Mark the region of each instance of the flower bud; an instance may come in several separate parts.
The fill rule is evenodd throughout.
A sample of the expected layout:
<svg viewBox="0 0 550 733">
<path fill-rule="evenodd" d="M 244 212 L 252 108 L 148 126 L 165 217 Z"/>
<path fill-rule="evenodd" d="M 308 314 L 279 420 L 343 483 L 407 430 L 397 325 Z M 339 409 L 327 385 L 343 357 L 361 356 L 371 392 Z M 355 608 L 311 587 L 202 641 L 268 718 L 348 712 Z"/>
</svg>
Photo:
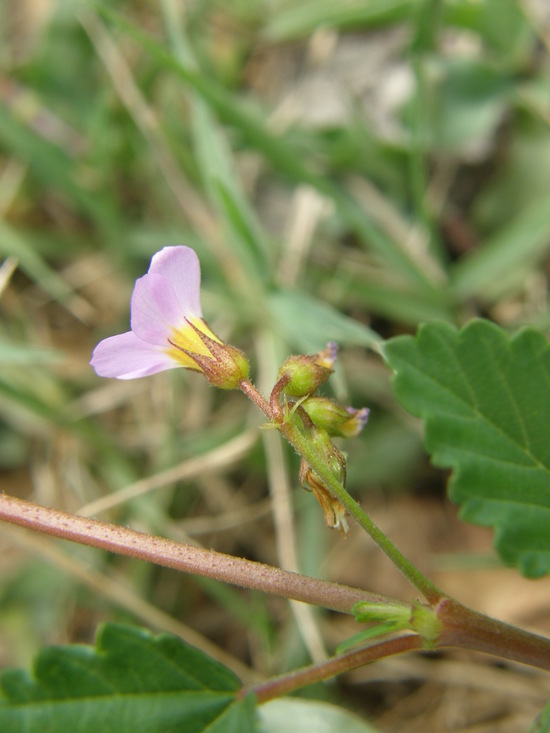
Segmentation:
<svg viewBox="0 0 550 733">
<path fill-rule="evenodd" d="M 331 341 L 324 350 L 315 355 L 298 355 L 290 356 L 282 365 L 279 370 L 278 379 L 284 378 L 288 380 L 284 387 L 284 392 L 290 396 L 300 398 L 312 393 L 329 378 L 333 372 L 337 354 L 337 345 Z"/>
<path fill-rule="evenodd" d="M 198 328 L 195 324 L 190 324 L 208 351 L 207 355 L 182 349 L 196 364 L 207 380 L 213 385 L 222 389 L 237 389 L 244 380 L 248 378 L 249 372 L 249 363 L 242 351 L 232 346 L 211 338 L 202 328 Z"/>
<path fill-rule="evenodd" d="M 368 408 L 356 409 L 352 407 L 345 407 L 326 397 L 311 396 L 300 404 L 316 427 L 325 429 L 329 435 L 346 438 L 356 437 L 363 429 L 368 419 L 369 412 Z"/>
<path fill-rule="evenodd" d="M 346 510 L 339 500 L 332 495 L 320 478 L 307 462 L 302 458 L 300 468 L 300 483 L 304 488 L 313 492 L 322 507 L 326 525 L 331 528 L 337 528 L 341 534 L 348 535 L 349 529 L 346 518 Z M 338 450 L 329 438 L 328 433 L 324 430 L 313 427 L 311 431 L 311 440 L 317 452 L 335 477 L 344 485 L 346 478 L 346 455 Z"/>
</svg>

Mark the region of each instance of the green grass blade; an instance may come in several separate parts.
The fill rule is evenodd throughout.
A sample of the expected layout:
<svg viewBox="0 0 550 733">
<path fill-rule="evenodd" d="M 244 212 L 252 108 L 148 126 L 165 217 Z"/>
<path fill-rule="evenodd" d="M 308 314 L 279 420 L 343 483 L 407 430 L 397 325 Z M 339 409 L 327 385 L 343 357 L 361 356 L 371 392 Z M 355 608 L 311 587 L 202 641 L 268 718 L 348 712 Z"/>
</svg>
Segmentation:
<svg viewBox="0 0 550 733">
<path fill-rule="evenodd" d="M 284 333 L 285 339 L 301 352 L 315 352 L 325 347 L 327 341 L 334 341 L 341 345 L 359 345 L 379 351 L 383 341 L 380 336 L 363 324 L 344 315 L 331 306 L 309 295 L 296 291 L 282 290 L 270 295 L 269 304 L 279 332 Z"/>
<path fill-rule="evenodd" d="M 0 143 L 30 167 L 32 173 L 47 190 L 52 188 L 62 193 L 80 211 L 88 216 L 106 236 L 117 229 L 117 216 L 108 198 L 99 191 L 88 190 L 78 180 L 75 161 L 63 150 L 40 136 L 13 115 L 10 110 L 0 104 Z"/>
<path fill-rule="evenodd" d="M 523 268 L 526 262 L 535 262 L 549 249 L 550 227 L 550 205 L 544 200 L 534 204 L 506 226 L 479 245 L 475 252 L 463 258 L 455 264 L 451 271 L 451 290 L 456 300 L 463 300 L 473 296 L 483 298 L 494 293 L 495 285 L 519 268 Z"/>
<path fill-rule="evenodd" d="M 309 162 L 304 159 L 304 153 L 286 137 L 277 137 L 269 131 L 266 120 L 243 104 L 213 80 L 185 66 L 173 55 L 169 53 L 159 44 L 111 11 L 102 6 L 99 11 L 131 35 L 163 65 L 178 74 L 216 113 L 220 118 L 240 132 L 247 144 L 261 153 L 279 173 L 297 183 L 309 183 L 320 193 L 333 201 L 340 216 L 357 235 L 364 246 L 371 248 L 398 270 L 427 290 L 431 290 L 435 287 L 421 265 L 411 256 L 410 252 L 402 248 L 382 231 L 358 204 L 349 193 L 323 175 L 317 173 Z"/>
<path fill-rule="evenodd" d="M 258 222 L 245 196 L 235 172 L 229 147 L 209 108 L 202 99 L 196 98 L 193 105 L 193 129 L 197 154 L 204 183 L 215 205 L 225 221 L 229 234 L 229 246 L 233 249 L 237 261 L 245 266 L 248 276 L 257 281 L 268 280 L 269 270 L 267 256 L 269 247 Z"/>
<path fill-rule="evenodd" d="M 11 256 L 16 259 L 21 270 L 43 290 L 60 303 L 68 303 L 75 295 L 73 289 L 58 275 L 30 245 L 24 238 L 8 225 L 0 221 L 0 255 L 4 257 Z"/>
<path fill-rule="evenodd" d="M 420 0 L 369 0 L 342 0 L 338 3 L 331 0 L 307 0 L 297 3 L 280 3 L 281 8 L 276 7 L 271 18 L 266 23 L 264 33 L 270 41 L 286 41 L 309 35 L 320 27 L 349 28 L 362 28 L 390 24 L 406 20 L 415 6 L 420 5 Z"/>
</svg>

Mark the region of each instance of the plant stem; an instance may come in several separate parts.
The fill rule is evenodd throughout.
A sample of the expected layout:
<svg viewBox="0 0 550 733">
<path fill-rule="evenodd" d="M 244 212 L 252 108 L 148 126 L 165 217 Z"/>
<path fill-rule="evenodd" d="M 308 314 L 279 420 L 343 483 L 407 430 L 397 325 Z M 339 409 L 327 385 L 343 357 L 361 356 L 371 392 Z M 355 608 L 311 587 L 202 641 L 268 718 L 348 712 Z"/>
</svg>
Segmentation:
<svg viewBox="0 0 550 733">
<path fill-rule="evenodd" d="M 483 652 L 550 671 L 550 639 L 523 630 L 479 613 L 468 608 L 451 598 L 446 598 L 441 601 L 436 609 L 436 614 L 443 627 L 437 643 L 437 647 L 452 646 Z"/>
<path fill-rule="evenodd" d="M 260 704 L 317 682 L 326 680 L 340 674 L 372 662 L 394 655 L 410 651 L 422 649 L 423 643 L 421 637 L 416 634 L 409 634 L 396 637 L 334 657 L 326 661 L 296 670 L 279 676 L 245 689 L 241 693 L 242 698 L 252 693 Z"/>
<path fill-rule="evenodd" d="M 332 496 L 338 500 L 411 583 L 423 594 L 428 602 L 433 605 L 437 604 L 445 595 L 404 556 L 393 543 L 377 526 L 350 495 L 312 446 L 297 424 L 296 417 L 278 410 L 276 415 L 272 406 L 249 380 L 243 380 L 240 385 L 241 389 L 279 429 L 281 433 L 294 448 L 298 454 L 306 460 L 312 470 L 316 473 Z"/>
<path fill-rule="evenodd" d="M 395 600 L 347 586 L 305 576 L 260 563 L 146 534 L 127 528 L 41 506 L 0 493 L 0 519 L 21 526 L 62 539 L 102 549 L 122 555 L 244 587 L 324 607 L 349 614 L 353 606 L 360 601 L 400 603 Z"/>
<path fill-rule="evenodd" d="M 248 380 L 243 380 L 240 384 L 240 388 L 247 397 L 256 404 L 269 420 L 273 420 L 274 418 L 270 405 L 256 387 Z"/>
<path fill-rule="evenodd" d="M 438 648 L 452 646 L 486 652 L 504 658 L 529 664 L 542 669 L 550 670 L 550 640 L 508 625 L 473 611 L 450 599 L 444 599 L 438 609 L 438 616 L 445 628 L 437 644 Z M 419 634 L 407 634 L 396 637 L 334 657 L 321 663 L 302 668 L 258 684 L 242 691 L 241 696 L 253 693 L 260 704 L 301 688 L 386 657 L 410 651 L 419 650 L 425 646 L 423 640 Z"/>
<path fill-rule="evenodd" d="M 340 584 L 319 580 L 259 563 L 145 534 L 134 530 L 44 507 L 0 493 L 0 519 L 41 533 L 202 576 L 346 613 L 358 602 L 410 606 L 400 601 Z M 435 647 L 458 647 L 488 653 L 550 671 L 550 639 L 533 634 L 478 613 L 445 596 L 435 609 L 443 628 Z M 385 656 L 422 647 L 421 636 L 414 634 L 390 640 L 336 657 L 324 663 L 286 675 L 266 685 L 263 701 L 318 680 L 324 679 Z"/>
<path fill-rule="evenodd" d="M 436 642 L 436 647 L 455 646 L 493 654 L 544 669 L 550 670 L 550 640 L 524 631 L 473 611 L 447 596 L 415 567 L 377 526 L 348 493 L 301 429 L 297 417 L 291 413 L 275 411 L 251 383 L 247 383 L 243 390 L 277 426 L 282 434 L 317 475 L 328 490 L 369 535 L 403 574 L 425 597 L 428 602 L 435 610 L 442 625 L 442 630 Z M 284 676 L 280 682 L 284 693 L 309 683 L 310 675 L 312 681 L 326 678 L 351 667 L 338 668 L 337 658 L 327 663 Z M 304 678 L 298 686 L 294 674 Z M 329 665 L 334 662 L 336 671 L 329 672 Z M 380 645 L 367 648 L 375 651 Z M 349 658 L 345 654 L 342 659 Z"/>
<path fill-rule="evenodd" d="M 370 536 L 380 548 L 411 583 L 423 594 L 430 604 L 435 604 L 445 595 L 406 558 L 363 510 L 359 504 L 355 501 L 322 460 L 292 419 L 283 423 L 280 428 L 282 434 L 295 449 L 307 462 L 333 496 L 344 506 L 347 511 Z"/>
</svg>

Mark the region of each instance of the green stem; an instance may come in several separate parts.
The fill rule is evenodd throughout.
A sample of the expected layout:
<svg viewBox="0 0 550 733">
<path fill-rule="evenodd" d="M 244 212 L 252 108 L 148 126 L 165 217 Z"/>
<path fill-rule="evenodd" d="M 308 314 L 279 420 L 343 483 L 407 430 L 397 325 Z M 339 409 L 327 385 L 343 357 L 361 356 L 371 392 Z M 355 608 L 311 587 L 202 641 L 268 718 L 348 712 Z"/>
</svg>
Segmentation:
<svg viewBox="0 0 550 733">
<path fill-rule="evenodd" d="M 425 597 L 430 604 L 436 604 L 445 595 L 404 556 L 393 543 L 378 527 L 351 496 L 326 465 L 301 431 L 292 418 L 285 421 L 280 427 L 280 431 L 288 441 L 307 462 L 313 471 L 317 474 L 331 494 L 335 498 L 344 506 L 347 511 L 370 536 L 373 540 L 403 574 Z"/>
<path fill-rule="evenodd" d="M 406 558 L 360 507 L 326 465 L 298 426 L 298 416 L 289 413 L 285 414 L 280 413 L 274 414 L 274 410 L 252 383 L 246 380 L 240 384 L 241 389 L 264 413 L 279 429 L 281 433 L 294 448 L 298 454 L 304 458 L 329 491 L 368 534 L 403 574 L 425 597 L 428 602 L 433 605 L 437 604 L 445 595 Z"/>
</svg>

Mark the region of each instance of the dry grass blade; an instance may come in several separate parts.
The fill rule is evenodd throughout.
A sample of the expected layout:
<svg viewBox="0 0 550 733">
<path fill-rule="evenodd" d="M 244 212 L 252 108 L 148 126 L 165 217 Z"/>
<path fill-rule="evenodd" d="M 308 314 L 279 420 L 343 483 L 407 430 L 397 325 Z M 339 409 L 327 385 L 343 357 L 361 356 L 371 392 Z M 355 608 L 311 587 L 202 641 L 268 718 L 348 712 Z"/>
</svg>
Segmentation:
<svg viewBox="0 0 550 733">
<path fill-rule="evenodd" d="M 174 158 L 165 141 L 159 121 L 153 109 L 148 105 L 137 84 L 126 61 L 108 32 L 107 28 L 97 16 L 88 9 L 81 9 L 79 16 L 80 21 L 95 47 L 111 78 L 118 95 L 149 145 L 161 171 L 185 217 L 206 239 L 217 239 L 218 228 L 214 219 L 195 190 L 184 177 L 181 171 L 174 162 Z"/>
<path fill-rule="evenodd" d="M 228 467 L 241 458 L 247 453 L 257 440 L 257 430 L 253 429 L 241 434 L 222 445 L 200 456 L 191 459 L 171 468 L 149 477 L 137 481 L 112 494 L 82 506 L 77 513 L 81 516 L 92 516 L 113 508 L 151 491 L 167 486 L 181 480 L 188 479 L 201 474 Z"/>
</svg>

